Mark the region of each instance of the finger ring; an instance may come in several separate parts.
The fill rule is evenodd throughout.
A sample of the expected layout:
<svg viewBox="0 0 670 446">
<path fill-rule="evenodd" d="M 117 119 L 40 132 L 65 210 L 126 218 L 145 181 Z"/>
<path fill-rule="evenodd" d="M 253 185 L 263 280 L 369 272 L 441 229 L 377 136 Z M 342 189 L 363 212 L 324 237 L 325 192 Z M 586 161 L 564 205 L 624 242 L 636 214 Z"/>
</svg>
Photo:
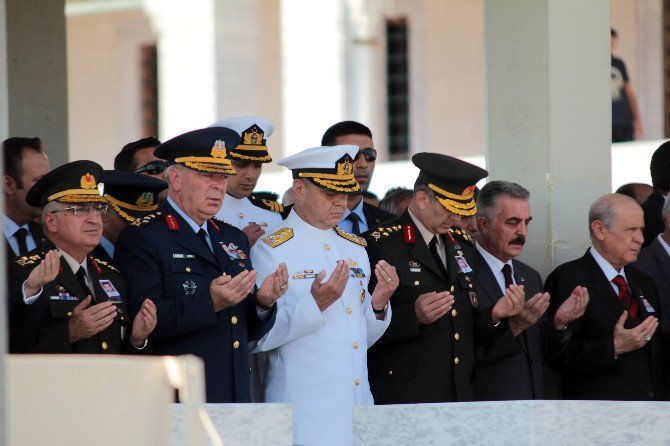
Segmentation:
<svg viewBox="0 0 670 446">
<path fill-rule="evenodd" d="M 286 284 L 284 284 L 280 286 L 280 290 L 282 290 L 282 291 L 286 289 L 287 288 Z"/>
<path fill-rule="evenodd" d="M 389 282 L 393 279 L 390 278 L 386 278 L 386 281 Z"/>
<path fill-rule="evenodd" d="M 649 342 L 651 340 L 651 336 L 647 335 L 646 335 L 644 339 L 645 339 L 646 342 Z"/>
<path fill-rule="evenodd" d="M 521 306 L 519 305 L 515 305 L 515 308 L 519 308 Z"/>
</svg>

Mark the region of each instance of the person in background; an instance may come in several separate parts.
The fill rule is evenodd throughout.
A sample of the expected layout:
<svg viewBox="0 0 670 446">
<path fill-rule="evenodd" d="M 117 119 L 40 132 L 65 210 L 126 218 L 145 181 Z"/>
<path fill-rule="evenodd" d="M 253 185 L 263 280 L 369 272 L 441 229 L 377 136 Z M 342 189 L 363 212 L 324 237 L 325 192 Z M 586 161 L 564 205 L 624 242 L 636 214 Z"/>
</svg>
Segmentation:
<svg viewBox="0 0 670 446">
<path fill-rule="evenodd" d="M 628 183 L 619 187 L 615 192 L 621 194 L 629 196 L 637 201 L 641 205 L 647 200 L 654 190 L 652 186 L 648 184 L 640 183 Z"/>
<path fill-rule="evenodd" d="M 652 156 L 650 163 L 650 173 L 654 190 L 649 196 L 641 205 L 644 215 L 644 229 L 643 233 L 644 239 L 643 247 L 648 246 L 654 239 L 659 234 L 664 231 L 664 223 L 661 215 L 662 207 L 670 189 L 670 141 L 666 141 L 658 147 Z"/>
<path fill-rule="evenodd" d="M 165 181 L 165 170 L 167 166 L 165 160 L 158 159 L 154 154 L 155 148 L 160 145 L 160 141 L 156 137 L 150 136 L 126 144 L 116 156 L 114 160 L 114 170 L 132 171 L 146 175 Z"/>
<path fill-rule="evenodd" d="M 637 100 L 632 88 L 626 66 L 623 60 L 614 56 L 615 49 L 618 42 L 618 33 L 611 27 L 611 84 L 612 106 L 612 142 L 619 142 L 632 141 L 643 137 L 644 131 L 641 120 Z"/>
<path fill-rule="evenodd" d="M 400 187 L 396 187 L 388 190 L 380 203 L 380 208 L 389 213 L 399 216 L 405 211 L 412 201 L 414 191 L 410 189 Z"/>
</svg>

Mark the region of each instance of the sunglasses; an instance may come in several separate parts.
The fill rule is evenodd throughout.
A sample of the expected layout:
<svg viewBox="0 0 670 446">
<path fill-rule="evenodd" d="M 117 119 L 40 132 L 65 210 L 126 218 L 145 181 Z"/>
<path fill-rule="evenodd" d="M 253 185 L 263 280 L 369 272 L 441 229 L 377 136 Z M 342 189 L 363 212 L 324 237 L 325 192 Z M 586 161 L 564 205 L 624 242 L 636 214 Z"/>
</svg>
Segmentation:
<svg viewBox="0 0 670 446">
<path fill-rule="evenodd" d="M 357 153 L 355 157 L 354 162 L 358 160 L 360 156 L 364 156 L 366 161 L 369 162 L 373 162 L 376 160 L 377 154 L 376 150 L 372 148 L 366 148 L 364 149 L 360 149 Z"/>
<path fill-rule="evenodd" d="M 163 161 L 153 161 L 135 170 L 136 173 L 146 173 L 152 175 L 158 175 L 164 172 L 167 166 L 167 163 Z"/>
</svg>

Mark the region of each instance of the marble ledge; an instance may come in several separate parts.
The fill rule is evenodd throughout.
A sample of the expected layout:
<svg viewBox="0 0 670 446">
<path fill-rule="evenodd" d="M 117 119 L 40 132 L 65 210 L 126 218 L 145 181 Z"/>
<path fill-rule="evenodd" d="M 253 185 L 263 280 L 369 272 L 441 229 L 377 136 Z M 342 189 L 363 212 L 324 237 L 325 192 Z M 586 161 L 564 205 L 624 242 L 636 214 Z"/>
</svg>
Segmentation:
<svg viewBox="0 0 670 446">
<path fill-rule="evenodd" d="M 260 446 L 288 446 L 292 445 L 293 413 L 291 406 L 282 404 L 205 404 L 206 410 L 213 424 L 216 428 L 225 446 L 245 446 L 249 445 Z M 179 404 L 173 404 L 172 411 L 172 446 L 183 446 L 187 445 L 183 407 Z"/>
<path fill-rule="evenodd" d="M 547 446 L 570 445 L 608 446 L 615 445 L 670 445 L 670 429 L 667 424 L 670 417 L 670 403 L 658 402 L 578 401 L 504 401 L 493 402 L 375 406 L 354 408 L 354 445 L 376 446 L 405 445 L 421 446 L 425 445 L 512 446 L 539 445 Z"/>
</svg>

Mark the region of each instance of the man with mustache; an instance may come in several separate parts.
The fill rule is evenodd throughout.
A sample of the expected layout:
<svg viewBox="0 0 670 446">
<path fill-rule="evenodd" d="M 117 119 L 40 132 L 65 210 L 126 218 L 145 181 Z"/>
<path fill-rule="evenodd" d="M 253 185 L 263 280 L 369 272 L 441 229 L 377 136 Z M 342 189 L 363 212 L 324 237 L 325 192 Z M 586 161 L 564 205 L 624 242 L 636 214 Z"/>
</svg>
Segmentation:
<svg viewBox="0 0 670 446">
<path fill-rule="evenodd" d="M 155 155 L 168 161 L 168 197 L 161 210 L 133 222 L 122 231 L 117 241 L 114 260 L 126 278 L 130 295 L 129 308 L 131 315 L 136 313 L 142 300 L 150 297 L 157 305 L 158 323 L 152 336 L 153 353 L 161 355 L 195 354 L 204 360 L 207 402 L 250 402 L 248 342 L 260 339 L 274 323 L 275 311 L 274 302 L 286 289 L 287 275 L 285 266 L 277 266 L 259 281 L 260 287 L 255 289 L 256 275 L 249 257 L 249 243 L 247 237 L 237 228 L 213 218 L 220 208 L 225 195 L 228 176 L 235 174 L 227 152 L 240 142 L 239 134 L 221 126 L 192 131 L 175 137 L 157 147 Z"/>
<path fill-rule="evenodd" d="M 265 234 L 266 230 L 279 224 L 282 220 L 281 214 L 284 210 L 283 206 L 273 200 L 255 197 L 253 193 L 262 172 L 263 165 L 272 161 L 267 145 L 267 138 L 271 136 L 274 130 L 274 126 L 271 121 L 260 117 L 249 116 L 229 119 L 216 122 L 209 127 L 226 127 L 234 130 L 240 135 L 241 143 L 228 151 L 232 165 L 238 174 L 229 177 L 224 203 L 216 217 L 242 230 L 249 239 L 252 247 L 258 239 Z"/>
<path fill-rule="evenodd" d="M 364 232 L 396 217 L 395 215 L 387 212 L 371 204 L 364 202 L 362 193 L 368 190 L 374 170 L 377 156 L 377 152 L 374 147 L 371 130 L 366 126 L 354 121 L 344 121 L 335 124 L 325 131 L 321 142 L 322 146 L 330 146 L 351 144 L 358 146 L 359 150 L 354 159 L 354 175 L 361 188 L 361 193 L 350 195 L 347 202 L 347 208 L 338 226 L 347 232 L 359 235 Z"/>
<path fill-rule="evenodd" d="M 633 198 L 619 194 L 608 194 L 596 199 L 589 211 L 589 228 L 592 244 L 583 257 L 560 265 L 547 278 L 545 289 L 553 296 L 548 313 L 555 329 L 567 331 L 567 343 L 549 352 L 552 366 L 563 372 L 563 390 L 565 399 L 626 400 L 652 400 L 661 398 L 661 384 L 663 371 L 661 337 L 656 331 L 659 325 L 660 309 L 656 287 L 652 279 L 630 265 L 636 260 L 642 245 L 644 221 L 642 209 Z M 569 298 L 576 286 L 587 287 L 590 299 L 583 316 L 566 325 L 557 315 L 564 301 Z"/>
<path fill-rule="evenodd" d="M 25 313 L 20 331 L 12 330 L 12 336 L 20 332 L 19 339 L 11 338 L 14 351 L 37 353 L 90 353 L 113 354 L 142 350 L 147 347 L 147 338 L 156 325 L 156 306 L 148 299 L 139 301 L 136 315 L 130 318 L 126 308 L 128 296 L 126 285 L 118 270 L 102 260 L 94 258 L 91 252 L 99 244 L 103 227 L 101 215 L 107 211 L 107 205 L 98 188 L 103 169 L 95 162 L 82 160 L 69 163 L 52 170 L 33 185 L 26 197 L 27 205 L 42 208 L 42 221 L 47 240 L 43 249 L 38 248 L 10 263 L 10 283 L 14 312 Z"/>
<path fill-rule="evenodd" d="M 550 294 L 542 292 L 542 280 L 538 272 L 528 265 L 515 258 L 521 254 L 532 218 L 530 210 L 529 191 L 518 184 L 507 181 L 490 181 L 483 187 L 477 200 L 477 219 L 478 233 L 474 265 L 478 295 L 478 312 L 495 304 L 511 284 L 518 284 L 524 287 L 526 299 L 521 311 L 508 319 L 509 325 L 504 335 L 478 348 L 475 369 L 474 389 L 477 400 L 490 400 L 541 399 L 543 395 L 543 374 L 541 348 L 541 323 L 538 322 L 549 306 Z M 589 296 L 579 288 L 565 304 L 564 313 L 576 300 L 580 308 L 584 309 Z M 578 314 L 570 313 L 574 319 Z"/>
</svg>

